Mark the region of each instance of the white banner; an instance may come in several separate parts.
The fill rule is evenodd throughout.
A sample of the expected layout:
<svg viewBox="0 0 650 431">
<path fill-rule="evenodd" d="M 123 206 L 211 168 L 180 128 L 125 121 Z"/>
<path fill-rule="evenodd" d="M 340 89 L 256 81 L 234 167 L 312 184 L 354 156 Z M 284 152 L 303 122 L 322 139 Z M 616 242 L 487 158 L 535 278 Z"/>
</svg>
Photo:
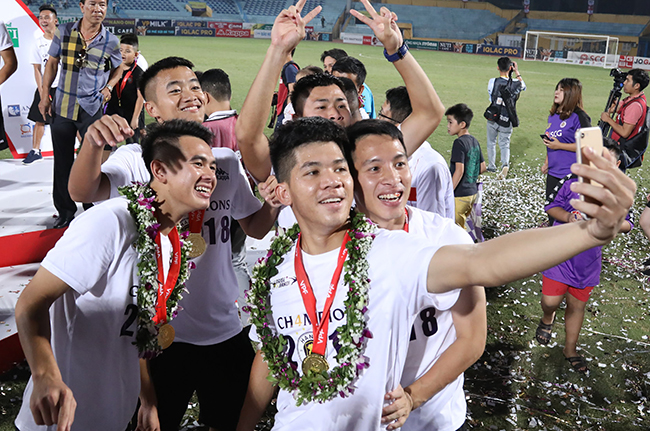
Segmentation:
<svg viewBox="0 0 650 431">
<path fill-rule="evenodd" d="M 354 33 L 341 33 L 340 36 L 344 43 L 353 44 L 363 44 L 363 35 Z"/>
<path fill-rule="evenodd" d="M 18 69 L 0 88 L 0 92 L 2 100 L 2 114 L 4 118 L 6 132 L 8 136 L 10 149 L 14 158 L 24 158 L 32 147 L 34 123 L 26 118 L 33 100 L 36 87 L 33 67 L 31 63 L 31 52 L 35 44 L 37 37 L 43 34 L 33 13 L 19 0 L 2 0 L 2 18 L 14 43 L 14 47 L 18 62 Z M 52 155 L 52 146 L 49 126 L 46 126 L 44 136 L 41 142 L 41 150 L 44 155 Z"/>
<path fill-rule="evenodd" d="M 253 31 L 253 36 L 254 38 L 263 39 L 271 39 L 271 30 L 256 29 L 254 30 Z"/>
<path fill-rule="evenodd" d="M 585 65 L 601 67 L 605 67 L 605 60 L 607 60 L 607 63 L 611 65 L 618 63 L 618 56 L 611 54 L 606 55 L 601 53 L 593 53 L 579 52 L 569 51 L 567 57 L 568 61 L 567 62 L 581 65 Z"/>
</svg>

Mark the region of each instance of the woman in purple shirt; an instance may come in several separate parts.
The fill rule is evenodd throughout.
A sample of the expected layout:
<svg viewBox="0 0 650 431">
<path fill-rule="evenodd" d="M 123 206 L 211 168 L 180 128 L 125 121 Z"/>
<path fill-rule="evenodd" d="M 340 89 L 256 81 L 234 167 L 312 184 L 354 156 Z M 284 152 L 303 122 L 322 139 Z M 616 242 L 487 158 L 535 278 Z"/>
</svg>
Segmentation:
<svg viewBox="0 0 650 431">
<path fill-rule="evenodd" d="M 536 331 L 536 340 L 543 345 L 547 345 L 551 339 L 552 327 L 555 317 L 555 312 L 562 302 L 566 300 L 565 323 L 566 338 L 563 354 L 575 370 L 585 374 L 587 370 L 587 364 L 584 358 L 577 352 L 577 342 L 584 318 L 586 304 L 594 287 L 600 283 L 600 276 L 602 264 L 601 247 L 596 247 L 583 252 L 560 264 L 543 272 L 543 277 L 541 307 L 543 314 Z M 555 224 L 579 222 L 583 217 L 571 204 L 571 199 L 578 199 L 579 195 L 571 190 L 570 185 L 578 179 L 572 175 L 568 175 L 559 182 L 559 190 L 552 201 L 545 206 L 545 211 L 555 218 Z M 620 153 L 617 143 L 606 137 L 604 145 L 618 165 Z M 628 232 L 633 228 L 629 215 L 620 227 L 620 232 Z"/>
<path fill-rule="evenodd" d="M 575 132 L 579 129 L 591 126 L 591 120 L 582 108 L 582 85 L 578 79 L 570 78 L 563 78 L 555 87 L 554 100 L 548 119 L 548 124 L 543 141 L 547 148 L 547 157 L 541 168 L 543 174 L 547 174 L 546 191 L 547 202 L 552 201 L 557 191 L 556 189 L 560 180 L 570 173 L 570 167 L 576 160 Z M 553 225 L 553 220 L 549 217 L 549 224 Z"/>
</svg>

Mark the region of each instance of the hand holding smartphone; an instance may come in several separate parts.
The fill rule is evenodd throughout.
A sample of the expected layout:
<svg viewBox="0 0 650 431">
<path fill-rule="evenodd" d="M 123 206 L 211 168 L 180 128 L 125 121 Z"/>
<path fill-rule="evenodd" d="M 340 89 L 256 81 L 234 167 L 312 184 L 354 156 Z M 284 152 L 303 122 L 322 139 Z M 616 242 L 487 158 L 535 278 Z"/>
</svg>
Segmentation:
<svg viewBox="0 0 650 431">
<path fill-rule="evenodd" d="M 576 145 L 576 162 L 585 164 L 589 163 L 592 167 L 594 165 L 591 162 L 583 161 L 582 154 L 582 149 L 588 147 L 593 149 L 596 154 L 601 155 L 603 154 L 603 147 L 602 132 L 599 127 L 590 127 L 588 128 L 582 128 L 577 131 L 575 135 Z M 602 187 L 602 185 L 594 181 L 586 180 L 579 176 L 577 181 L 588 183 Z M 592 203 L 598 203 L 594 199 L 586 198 L 582 195 L 579 196 L 581 200 Z"/>
</svg>

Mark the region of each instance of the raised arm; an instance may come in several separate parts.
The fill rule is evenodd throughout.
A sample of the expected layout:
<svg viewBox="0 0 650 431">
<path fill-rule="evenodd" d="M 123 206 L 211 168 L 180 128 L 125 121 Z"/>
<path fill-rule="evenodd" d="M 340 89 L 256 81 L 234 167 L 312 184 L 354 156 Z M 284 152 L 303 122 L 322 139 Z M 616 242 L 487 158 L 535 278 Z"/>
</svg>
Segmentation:
<svg viewBox="0 0 650 431">
<path fill-rule="evenodd" d="M 578 182 L 571 184 L 571 189 L 575 192 L 595 199 L 599 204 L 576 200 L 571 201 L 572 207 L 588 216 L 590 220 L 542 229 L 531 229 L 502 236 L 480 244 L 445 246 L 435 253 L 429 264 L 428 273 L 428 288 L 430 292 L 442 292 L 476 285 L 499 286 L 534 274 L 554 266 L 588 249 L 608 243 L 618 233 L 633 202 L 636 184 L 615 166 L 610 154 L 606 151 L 603 157 L 596 154 L 589 148 L 584 148 L 583 157 L 594 163 L 595 167 L 573 163 L 571 169 L 573 173 L 600 183 L 604 187 Z M 466 271 L 461 263 L 469 261 L 476 263 L 476 270 Z"/>
<path fill-rule="evenodd" d="M 247 235 L 257 239 L 261 239 L 270 231 L 278 216 L 280 208 L 271 206 L 268 202 L 265 201 L 262 207 L 258 211 L 251 215 L 242 219 L 238 220 L 242 228 Z"/>
<path fill-rule="evenodd" d="M 49 309 L 52 303 L 66 292 L 70 287 L 57 277 L 41 266 L 35 276 L 21 294 L 16 305 L 16 319 L 20 341 L 32 374 L 33 384 L 33 390 L 30 402 L 30 408 L 37 425 L 49 425 L 58 424 L 57 431 L 68 431 L 73 423 L 76 403 L 71 390 L 62 380 L 61 372 L 55 359 L 50 340 L 51 335 Z"/>
<path fill-rule="evenodd" d="M 401 76 L 408 92 L 412 107 L 412 113 L 401 123 L 401 130 L 404 136 L 404 141 L 409 157 L 430 136 L 439 124 L 443 117 L 445 109 L 432 84 L 428 77 L 411 53 L 407 52 L 404 57 L 392 63 Z M 353 9 L 349 12 L 355 17 L 369 26 L 384 46 L 389 55 L 396 54 L 404 42 L 397 24 L 397 15 L 383 6 L 378 14 L 368 0 L 360 0 L 370 14 L 370 18 Z"/>
<path fill-rule="evenodd" d="M 247 95 L 239 115 L 235 128 L 237 140 L 244 163 L 248 171 L 258 181 L 264 181 L 270 175 L 271 169 L 268 141 L 263 132 L 270 110 L 274 90 L 280 76 L 282 68 L 291 52 L 305 36 L 305 25 L 323 9 L 319 5 L 302 19 L 301 14 L 306 0 L 300 0 L 296 5 L 282 11 L 275 20 L 271 35 L 271 42 L 261 67 Z"/>
<path fill-rule="evenodd" d="M 106 144 L 113 146 L 129 137 L 134 133 L 125 119 L 117 115 L 109 116 L 105 115 L 90 125 L 85 135 L 84 140 L 70 174 L 68 187 L 71 198 L 77 202 L 96 202 L 108 199 L 110 195 L 110 181 L 106 175 L 101 172 L 102 157 L 103 149 Z"/>
<path fill-rule="evenodd" d="M 237 431 L 253 431 L 260 420 L 264 412 L 271 400 L 275 391 L 275 387 L 267 378 L 269 374 L 269 370 L 262 357 L 261 351 L 257 351 L 250 373 L 248 389 L 237 427 Z"/>
</svg>

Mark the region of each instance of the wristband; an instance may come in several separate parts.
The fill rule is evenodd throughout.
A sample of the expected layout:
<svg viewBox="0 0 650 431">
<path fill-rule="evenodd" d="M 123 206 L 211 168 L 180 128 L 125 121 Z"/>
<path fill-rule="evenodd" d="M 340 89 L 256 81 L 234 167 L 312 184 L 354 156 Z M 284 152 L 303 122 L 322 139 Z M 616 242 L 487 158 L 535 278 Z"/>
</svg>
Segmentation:
<svg viewBox="0 0 650 431">
<path fill-rule="evenodd" d="M 388 54 L 385 48 L 384 49 L 384 55 L 386 59 L 390 62 L 395 62 L 401 59 L 405 56 L 409 49 L 407 43 L 404 41 L 402 45 L 398 50 L 397 52 L 391 55 Z"/>
<path fill-rule="evenodd" d="M 110 93 L 111 92 L 113 91 L 113 87 L 109 84 L 108 85 L 107 83 L 106 88 L 108 88 Z"/>
</svg>

